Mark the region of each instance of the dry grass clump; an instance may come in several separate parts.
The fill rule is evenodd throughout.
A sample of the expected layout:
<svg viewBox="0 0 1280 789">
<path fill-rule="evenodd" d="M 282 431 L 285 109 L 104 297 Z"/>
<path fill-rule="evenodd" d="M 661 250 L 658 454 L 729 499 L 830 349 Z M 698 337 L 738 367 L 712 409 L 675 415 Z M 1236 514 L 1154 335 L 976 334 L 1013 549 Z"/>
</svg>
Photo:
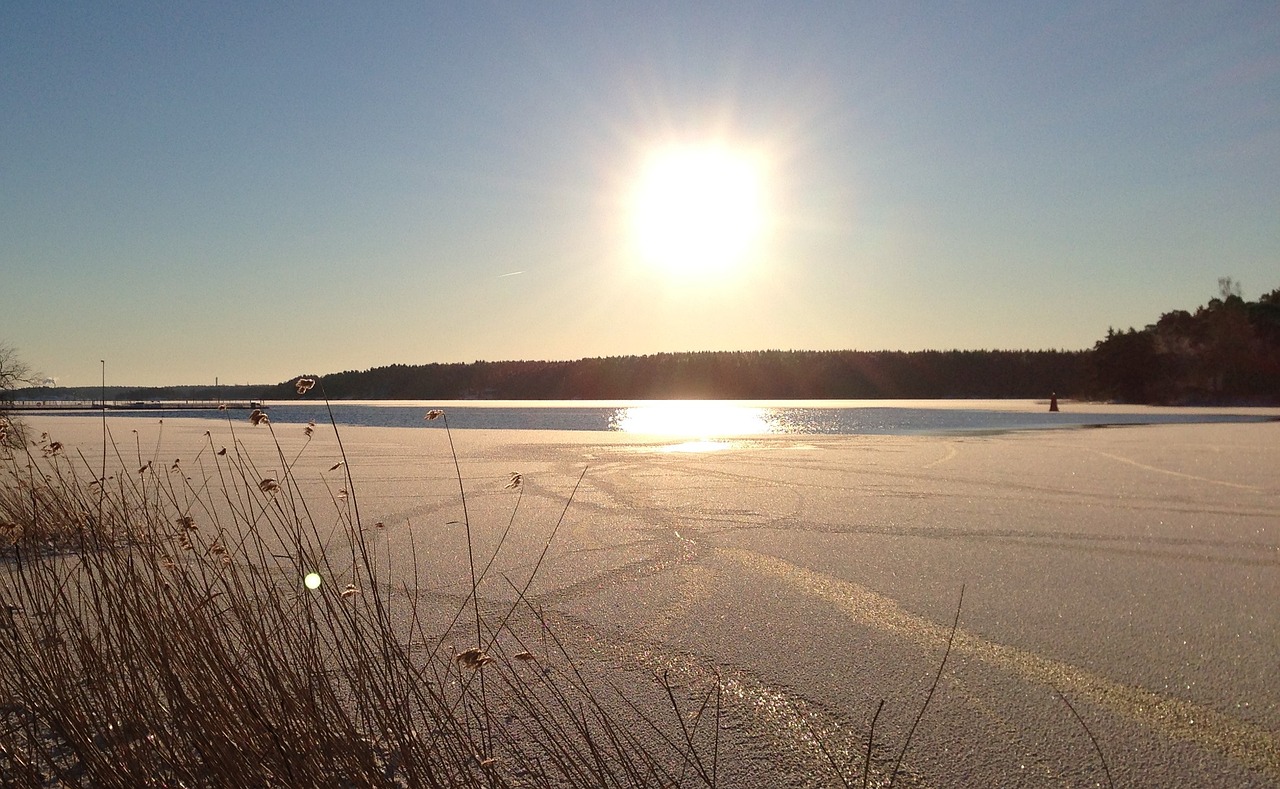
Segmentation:
<svg viewBox="0 0 1280 789">
<path fill-rule="evenodd" d="M 519 594 L 515 606 L 487 616 L 473 595 L 487 565 L 471 560 L 471 597 L 453 618 L 475 618 L 465 626 L 432 632 L 416 612 L 407 583 L 396 588 L 366 541 L 350 476 L 324 509 L 337 528 L 321 527 L 294 474 L 302 452 L 289 459 L 276 440 L 271 474 L 263 473 L 238 439 L 230 450 L 207 444 L 190 460 L 128 457 L 108 442 L 100 465 L 46 437 L 0 458 L 0 770 L 7 786 L 336 787 L 676 786 L 699 774 L 697 757 L 678 738 L 646 746 L 604 707 Z M 540 637 L 527 640 L 514 623 L 520 619 Z M 275 430 L 264 415 L 252 418 L 259 430 Z M 472 642 L 456 654 L 444 643 Z"/>
</svg>

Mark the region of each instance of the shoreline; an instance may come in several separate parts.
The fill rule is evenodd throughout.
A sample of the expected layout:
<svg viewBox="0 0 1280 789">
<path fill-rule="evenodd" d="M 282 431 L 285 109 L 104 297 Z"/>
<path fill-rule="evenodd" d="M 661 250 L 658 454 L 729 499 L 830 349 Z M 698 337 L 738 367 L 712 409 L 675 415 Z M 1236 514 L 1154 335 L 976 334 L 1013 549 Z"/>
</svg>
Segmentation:
<svg viewBox="0 0 1280 789">
<path fill-rule="evenodd" d="M 440 429 L 444 423 L 422 420 L 430 409 L 443 408 L 454 431 L 511 430 L 520 433 L 563 431 L 602 436 L 621 434 L 637 440 L 668 439 L 720 444 L 782 437 L 876 435 L 972 436 L 1051 430 L 1158 424 L 1264 423 L 1280 421 L 1280 408 L 1139 407 L 1097 403 L 1063 403 L 1061 412 L 1050 412 L 1047 401 L 832 401 L 617 401 L 529 403 L 522 401 L 492 401 L 478 408 L 470 401 L 341 401 L 295 400 L 261 403 L 277 427 L 315 423 L 325 426 L 334 418 L 341 429 L 376 427 Z M 189 409 L 176 406 L 162 409 L 16 412 L 19 419 L 64 416 L 98 423 L 103 417 L 132 429 L 159 420 L 195 419 L 213 430 L 245 421 L 244 409 Z"/>
</svg>

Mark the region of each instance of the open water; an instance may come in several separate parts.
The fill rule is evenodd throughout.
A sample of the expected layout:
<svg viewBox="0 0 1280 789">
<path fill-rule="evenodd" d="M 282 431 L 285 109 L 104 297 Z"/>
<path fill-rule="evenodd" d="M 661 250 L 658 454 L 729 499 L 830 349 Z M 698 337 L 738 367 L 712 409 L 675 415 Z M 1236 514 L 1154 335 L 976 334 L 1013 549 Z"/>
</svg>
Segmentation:
<svg viewBox="0 0 1280 789">
<path fill-rule="evenodd" d="M 1131 425 L 1278 421 L 1280 414 L 1276 409 L 1159 409 L 1114 407 L 1073 411 L 1067 403 L 1061 412 L 1049 413 L 1047 403 L 1031 401 L 968 404 L 964 401 L 917 403 L 898 401 L 859 401 L 855 403 L 770 403 L 722 401 L 654 401 L 627 403 L 521 402 L 488 403 L 464 402 L 367 402 L 332 402 L 332 418 L 340 425 L 351 425 L 440 429 L 445 420 L 425 420 L 428 410 L 442 408 L 451 429 L 622 431 L 636 434 L 705 437 L 781 434 L 884 435 L 982 433 Z M 274 424 L 328 423 L 330 416 L 323 400 L 270 403 L 268 413 Z M 163 411 L 111 411 L 110 417 L 248 419 L 245 412 L 167 408 Z"/>
</svg>

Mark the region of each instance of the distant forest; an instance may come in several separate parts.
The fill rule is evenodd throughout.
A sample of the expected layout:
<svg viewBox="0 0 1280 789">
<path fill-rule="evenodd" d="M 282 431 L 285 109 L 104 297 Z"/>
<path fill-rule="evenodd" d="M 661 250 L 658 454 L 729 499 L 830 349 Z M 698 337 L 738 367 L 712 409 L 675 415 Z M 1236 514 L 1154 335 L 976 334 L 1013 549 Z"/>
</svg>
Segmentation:
<svg viewBox="0 0 1280 789">
<path fill-rule="evenodd" d="M 844 399 L 975 398 L 1071 398 L 1171 404 L 1280 404 L 1280 288 L 1251 303 L 1241 297 L 1238 285 L 1228 278 L 1219 281 L 1220 296 L 1193 312 L 1171 311 L 1143 329 L 1111 330 L 1088 351 L 807 351 L 695 352 L 558 361 L 510 361 L 390 366 L 309 376 L 322 379 L 323 391 L 332 399 L 450 400 L 455 399 Z M 110 388 L 108 400 L 292 399 L 297 397 L 292 379 L 275 385 L 222 387 Z M 18 399 L 93 399 L 101 396 L 99 388 L 51 389 L 40 387 L 13 392 Z"/>
<path fill-rule="evenodd" d="M 1038 397 L 1082 391 L 1088 375 L 1087 352 L 1056 351 L 947 351 L 943 352 L 763 351 L 674 353 L 555 362 L 545 361 L 478 362 L 465 364 L 398 365 L 323 375 L 324 392 L 334 399 L 762 399 L 963 398 Z M 270 400 L 297 396 L 288 381 L 265 394 Z"/>
<path fill-rule="evenodd" d="M 323 375 L 324 390 L 334 399 L 895 399 L 918 398 L 1045 398 L 1049 396 L 1157 404 L 1280 404 L 1280 288 L 1251 303 L 1242 299 L 1238 284 L 1226 277 L 1219 281 L 1220 295 L 1192 313 L 1178 309 L 1142 329 L 1112 330 L 1086 351 L 783 351 L 672 353 L 644 356 L 597 358 L 563 362 L 521 361 L 391 366 Z M 271 400 L 295 397 L 292 382 L 284 382 L 263 394 Z"/>
</svg>

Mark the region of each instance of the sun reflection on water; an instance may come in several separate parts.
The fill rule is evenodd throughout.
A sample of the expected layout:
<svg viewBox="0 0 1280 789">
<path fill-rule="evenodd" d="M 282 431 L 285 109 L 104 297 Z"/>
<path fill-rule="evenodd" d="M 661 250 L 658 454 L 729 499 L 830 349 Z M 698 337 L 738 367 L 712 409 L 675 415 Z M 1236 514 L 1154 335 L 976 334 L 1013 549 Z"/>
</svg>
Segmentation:
<svg viewBox="0 0 1280 789">
<path fill-rule="evenodd" d="M 690 445 L 699 445 L 702 450 L 725 447 L 724 442 L 714 442 L 710 439 L 768 434 L 777 430 L 767 409 L 722 402 L 673 402 L 620 408 L 609 420 L 612 429 L 627 433 L 690 439 Z"/>
</svg>

